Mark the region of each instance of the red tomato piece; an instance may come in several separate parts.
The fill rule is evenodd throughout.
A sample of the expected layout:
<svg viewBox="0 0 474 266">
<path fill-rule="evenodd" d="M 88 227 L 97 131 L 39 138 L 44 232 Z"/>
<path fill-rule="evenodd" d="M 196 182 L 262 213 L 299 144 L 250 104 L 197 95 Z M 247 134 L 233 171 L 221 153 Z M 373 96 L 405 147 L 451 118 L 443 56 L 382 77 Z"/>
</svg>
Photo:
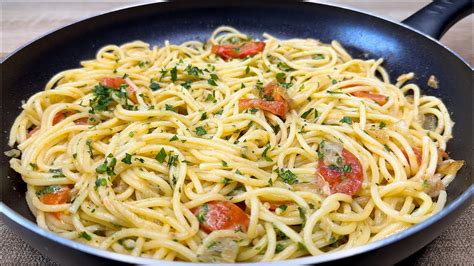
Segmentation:
<svg viewBox="0 0 474 266">
<path fill-rule="evenodd" d="M 104 79 L 103 77 L 102 85 L 106 86 L 107 87 L 115 89 L 119 89 L 122 84 L 127 84 L 126 80 L 122 78 L 116 77 L 118 78 L 113 78 L 105 77 Z M 128 97 L 132 102 L 136 104 L 138 101 L 135 92 L 136 90 L 130 86 L 127 86 L 126 90 L 127 92 Z"/>
<path fill-rule="evenodd" d="M 363 178 L 362 167 L 359 160 L 351 153 L 345 149 L 343 149 L 341 155 L 343 161 L 343 165 L 347 165 L 346 169 L 350 169 L 351 170 L 346 172 L 342 169 L 336 169 L 332 167 L 325 164 L 323 159 L 320 159 L 317 168 L 318 173 L 319 173 L 329 186 L 331 193 L 343 193 L 351 196 L 355 194 L 360 187 L 362 183 Z"/>
<path fill-rule="evenodd" d="M 74 111 L 66 110 L 64 111 L 58 112 L 53 119 L 53 125 L 55 125 L 63 120 L 67 117 L 77 113 Z M 82 118 L 80 118 L 74 121 L 76 125 L 87 125 L 88 123 L 88 118 L 86 117 Z"/>
<path fill-rule="evenodd" d="M 265 42 L 244 42 L 246 43 L 236 44 L 213 45 L 211 51 L 215 54 L 219 55 L 223 59 L 227 61 L 232 58 L 238 58 L 242 59 L 248 56 L 253 56 L 263 51 L 265 47 Z"/>
<path fill-rule="evenodd" d="M 198 207 L 193 210 L 194 213 L 198 218 L 201 227 L 205 232 L 209 233 L 213 231 L 220 230 L 230 229 L 231 230 L 241 230 L 246 233 L 249 223 L 249 216 L 240 208 L 235 204 L 229 201 L 210 201 L 202 206 Z"/>
<path fill-rule="evenodd" d="M 268 111 L 276 115 L 283 117 L 285 117 L 286 114 L 288 110 L 288 107 L 286 103 L 281 101 L 268 101 L 260 99 L 240 99 L 239 102 L 239 107 L 244 109 L 251 108 L 259 108 L 263 110 Z"/>
<path fill-rule="evenodd" d="M 69 195 L 68 194 L 71 188 L 67 187 L 62 187 L 61 189 L 53 193 L 49 193 L 44 195 L 41 197 L 41 201 L 45 204 L 51 205 L 55 205 L 67 203 L 69 199 Z M 56 219 L 60 219 L 61 213 L 62 212 L 53 212 L 55 213 L 51 213 Z"/>
<path fill-rule="evenodd" d="M 239 99 L 239 107 L 243 109 L 252 108 L 259 108 L 266 111 L 270 112 L 283 118 L 285 118 L 286 114 L 289 110 L 289 102 L 291 101 L 286 94 L 283 88 L 282 88 L 275 82 L 271 82 L 266 85 L 263 91 L 264 96 L 273 100 L 253 99 Z"/>
<path fill-rule="evenodd" d="M 53 193 L 44 194 L 41 198 L 41 200 L 44 204 L 53 205 L 63 204 L 67 202 L 69 198 L 68 194 L 70 190 L 70 188 L 68 187 L 62 187 L 61 189 Z"/>
<path fill-rule="evenodd" d="M 351 95 L 358 97 L 370 99 L 374 101 L 381 106 L 385 104 L 388 100 L 386 96 L 370 92 L 362 91 L 355 91 L 357 92 L 352 92 Z"/>
<path fill-rule="evenodd" d="M 102 81 L 102 85 L 103 85 L 110 88 L 119 89 L 122 84 L 126 84 L 126 82 L 123 78 L 119 78 L 119 77 L 114 78 L 105 77 Z"/>
</svg>

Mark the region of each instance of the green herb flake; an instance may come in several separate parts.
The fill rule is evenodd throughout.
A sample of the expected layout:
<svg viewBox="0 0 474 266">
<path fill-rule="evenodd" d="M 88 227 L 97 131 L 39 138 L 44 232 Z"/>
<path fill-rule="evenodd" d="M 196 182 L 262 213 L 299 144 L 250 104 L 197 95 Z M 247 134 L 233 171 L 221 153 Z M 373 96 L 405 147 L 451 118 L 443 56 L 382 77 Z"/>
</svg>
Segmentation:
<svg viewBox="0 0 474 266">
<path fill-rule="evenodd" d="M 311 108 L 309 109 L 302 114 L 301 117 L 301 118 L 306 119 L 309 114 L 315 109 L 313 108 Z"/>
<path fill-rule="evenodd" d="M 207 132 L 202 126 L 200 126 L 196 128 L 195 131 L 196 135 L 198 136 L 202 136 L 208 133 Z"/>
<path fill-rule="evenodd" d="M 161 87 L 159 83 L 153 81 L 149 84 L 151 85 L 149 86 L 152 91 L 156 91 L 160 89 L 161 89 Z"/>
<path fill-rule="evenodd" d="M 277 169 L 276 171 L 278 175 L 278 177 L 282 179 L 282 181 L 290 185 L 292 185 L 299 182 L 296 175 L 288 169 Z"/>
<path fill-rule="evenodd" d="M 379 129 L 383 129 L 386 125 L 382 120 L 379 124 Z"/>
<path fill-rule="evenodd" d="M 274 161 L 269 157 L 267 155 L 267 153 L 270 148 L 270 145 L 267 145 L 262 154 L 262 158 L 265 158 L 263 159 L 270 162 Z"/>
<path fill-rule="evenodd" d="M 39 170 L 38 169 L 38 168 L 37 164 L 33 163 L 28 164 L 30 165 L 33 171 Z"/>
<path fill-rule="evenodd" d="M 206 221 L 206 217 L 209 210 L 208 205 L 206 202 L 199 210 L 199 212 L 197 214 L 197 218 L 199 222 L 200 223 L 204 223 Z"/>
<path fill-rule="evenodd" d="M 212 85 L 213 86 L 217 86 L 217 82 L 216 84 L 215 80 L 212 79 L 208 79 L 208 84 Z"/>
<path fill-rule="evenodd" d="M 155 158 L 158 162 L 163 163 L 165 160 L 167 156 L 166 151 L 165 152 L 164 148 L 161 148 L 160 152 L 155 156 Z"/>
<path fill-rule="evenodd" d="M 178 81 L 177 80 L 177 68 L 176 66 L 170 70 L 171 80 L 174 82 Z"/>
<path fill-rule="evenodd" d="M 226 161 L 222 160 L 221 161 L 222 166 L 227 167 L 228 165 L 228 163 Z"/>
<path fill-rule="evenodd" d="M 65 177 L 65 175 L 63 173 L 62 169 L 49 169 L 48 173 L 49 171 L 49 173 L 53 173 L 52 178 L 58 178 Z"/>
<path fill-rule="evenodd" d="M 318 60 L 326 59 L 324 58 L 326 57 L 322 54 L 317 54 L 313 56 L 313 59 Z"/>
<path fill-rule="evenodd" d="M 165 110 L 167 111 L 171 111 L 177 113 L 177 111 L 174 106 L 167 104 L 165 104 Z"/>
<path fill-rule="evenodd" d="M 200 121 L 206 120 L 208 117 L 207 118 L 207 113 L 206 112 L 202 113 L 202 114 L 200 118 Z"/>
<path fill-rule="evenodd" d="M 168 167 L 175 166 L 177 166 L 178 156 L 179 155 L 169 155 L 168 163 Z"/>
<path fill-rule="evenodd" d="M 175 135 L 169 140 L 170 142 L 174 141 L 179 140 L 178 136 L 176 135 Z"/>
<path fill-rule="evenodd" d="M 344 123 L 351 125 L 353 122 L 351 117 L 344 116 L 339 122 Z"/>
<path fill-rule="evenodd" d="M 90 241 L 92 238 L 87 232 L 83 231 L 80 233 L 79 232 L 79 237 L 82 238 L 87 239 L 85 240 Z"/>
<path fill-rule="evenodd" d="M 126 152 L 125 157 L 120 161 L 122 162 L 129 165 L 133 162 L 131 162 L 132 158 L 132 155 L 127 153 Z"/>
<path fill-rule="evenodd" d="M 249 66 L 247 66 L 245 70 L 245 74 L 249 74 L 250 70 Z"/>
<path fill-rule="evenodd" d="M 281 243 L 277 243 L 275 247 L 275 253 L 279 253 L 285 249 L 285 246 Z"/>
<path fill-rule="evenodd" d="M 282 204 L 278 206 L 278 210 L 279 209 L 283 212 L 287 210 L 288 206 L 284 204 Z"/>
<path fill-rule="evenodd" d="M 352 170 L 352 166 L 349 164 L 345 164 L 347 165 L 344 165 L 342 169 L 344 173 L 350 173 Z"/>
</svg>

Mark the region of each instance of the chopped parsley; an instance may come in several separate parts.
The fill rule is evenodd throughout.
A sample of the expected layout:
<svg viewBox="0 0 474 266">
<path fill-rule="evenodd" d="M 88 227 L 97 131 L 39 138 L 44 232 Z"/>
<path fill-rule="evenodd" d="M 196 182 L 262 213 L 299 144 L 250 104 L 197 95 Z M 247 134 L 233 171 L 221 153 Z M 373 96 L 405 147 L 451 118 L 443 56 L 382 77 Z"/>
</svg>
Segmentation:
<svg viewBox="0 0 474 266">
<path fill-rule="evenodd" d="M 250 70 L 249 66 L 247 66 L 245 70 L 245 74 L 249 74 Z"/>
<path fill-rule="evenodd" d="M 326 57 L 322 54 L 317 54 L 313 56 L 313 59 L 317 60 L 321 60 L 325 58 Z"/>
<path fill-rule="evenodd" d="M 222 182 L 224 185 L 228 185 L 229 184 L 231 180 L 229 178 L 225 177 L 222 181 Z"/>
<path fill-rule="evenodd" d="M 268 150 L 270 149 L 270 145 L 267 145 L 262 154 L 262 158 L 263 158 L 267 161 L 272 162 L 273 160 L 269 157 L 267 155 Z"/>
<path fill-rule="evenodd" d="M 284 204 L 282 204 L 278 206 L 278 210 L 279 208 L 282 212 L 286 211 L 288 206 Z"/>
<path fill-rule="evenodd" d="M 166 151 L 165 152 L 164 148 L 161 148 L 160 152 L 155 156 L 155 158 L 158 162 L 163 163 L 165 160 L 167 156 Z"/>
<path fill-rule="evenodd" d="M 288 184 L 292 185 L 299 182 L 296 175 L 288 169 L 276 169 L 275 171 L 278 175 L 278 177 L 282 179 L 282 181 Z"/>
<path fill-rule="evenodd" d="M 278 68 L 283 71 L 287 71 L 286 72 L 294 70 L 294 69 L 287 65 L 287 64 L 283 62 L 279 62 L 277 65 Z"/>
<path fill-rule="evenodd" d="M 33 163 L 28 164 L 31 166 L 32 170 L 36 171 L 37 169 L 38 171 L 38 167 L 37 164 Z"/>
<path fill-rule="evenodd" d="M 129 165 L 133 162 L 131 162 L 132 159 L 132 155 L 127 153 L 126 152 L 125 157 L 120 161 L 126 164 L 130 164 Z"/>
<path fill-rule="evenodd" d="M 213 86 L 217 86 L 217 84 L 214 79 L 210 78 L 212 79 L 208 79 L 208 84 L 212 85 Z"/>
<path fill-rule="evenodd" d="M 83 231 L 80 233 L 79 232 L 79 237 L 82 238 L 87 239 L 85 240 L 90 241 L 92 238 L 87 232 Z"/>
<path fill-rule="evenodd" d="M 353 122 L 351 117 L 344 116 L 339 122 L 343 123 L 352 124 L 352 122 Z"/>
<path fill-rule="evenodd" d="M 174 106 L 167 104 L 165 104 L 165 110 L 167 111 L 171 111 L 177 113 L 177 111 Z"/>
<path fill-rule="evenodd" d="M 227 167 L 228 165 L 228 163 L 226 161 L 222 160 L 221 161 L 222 166 Z"/>
<path fill-rule="evenodd" d="M 250 113 L 255 114 L 257 112 L 258 112 L 259 109 L 255 108 L 251 108 L 249 109 Z"/>
<path fill-rule="evenodd" d="M 196 128 L 195 131 L 196 135 L 198 136 L 202 136 L 208 133 L 207 132 L 202 126 L 200 126 Z"/>
<path fill-rule="evenodd" d="M 281 83 L 282 82 L 283 82 L 286 76 L 285 73 L 281 72 L 282 73 L 277 73 L 276 76 L 277 81 Z"/>
<path fill-rule="evenodd" d="M 192 80 L 191 79 L 187 79 L 184 83 L 181 84 L 182 87 L 188 90 L 192 87 L 191 86 Z"/>
<path fill-rule="evenodd" d="M 49 169 L 48 173 L 49 171 L 49 173 L 53 173 L 52 178 L 58 178 L 65 177 L 65 175 L 63 173 L 62 169 Z"/>
<path fill-rule="evenodd" d="M 112 154 L 109 154 L 105 159 L 103 164 L 99 165 L 96 169 L 96 172 L 100 174 L 107 173 L 107 175 L 111 176 L 115 175 L 114 170 L 117 160 Z"/>
<path fill-rule="evenodd" d="M 188 65 L 185 70 L 186 71 L 188 75 L 194 76 L 195 78 L 199 78 L 199 75 L 203 75 L 203 70 L 202 70 L 197 67 L 190 65 Z"/>
<path fill-rule="evenodd" d="M 279 253 L 285 249 L 284 245 L 281 243 L 277 243 L 275 247 L 275 253 Z"/>
<path fill-rule="evenodd" d="M 174 141 L 179 140 L 178 136 L 176 135 L 175 135 L 169 140 L 170 142 Z"/>
<path fill-rule="evenodd" d="M 171 80 L 174 82 L 178 81 L 177 80 L 177 68 L 176 66 L 170 70 Z"/>
<path fill-rule="evenodd" d="M 161 75 L 159 79 L 160 82 L 164 77 L 165 77 L 168 72 L 168 70 L 167 69 L 164 69 L 160 70 Z"/>
<path fill-rule="evenodd" d="M 347 165 L 344 165 L 342 169 L 344 173 L 350 173 L 352 170 L 352 166 L 349 164 L 345 164 Z"/>
<path fill-rule="evenodd" d="M 383 129 L 386 125 L 382 120 L 379 124 L 379 129 Z"/>
<path fill-rule="evenodd" d="M 50 194 L 55 193 L 61 190 L 62 188 L 61 186 L 55 185 L 51 185 L 46 187 L 42 190 L 35 193 L 38 195 L 38 196 L 46 194 Z"/>
<path fill-rule="evenodd" d="M 208 94 L 205 100 L 205 102 L 209 102 L 210 101 L 214 103 L 218 102 L 217 101 L 215 98 L 215 91 L 213 91 L 212 94 Z"/>
<path fill-rule="evenodd" d="M 314 110 L 316 109 L 313 108 L 311 108 L 309 109 L 302 114 L 301 117 L 301 118 L 306 119 L 309 114 Z"/>
<path fill-rule="evenodd" d="M 106 186 L 107 184 L 107 180 L 104 178 L 97 178 L 95 182 L 95 188 L 97 188 L 101 186 Z"/>
<path fill-rule="evenodd" d="M 152 91 L 156 91 L 160 89 L 161 88 L 160 84 L 152 80 L 150 84 L 150 86 L 149 86 Z"/>
<path fill-rule="evenodd" d="M 132 131 L 128 133 L 128 135 L 130 138 L 134 137 L 134 131 Z"/>
<path fill-rule="evenodd" d="M 209 210 L 208 205 L 206 202 L 199 210 L 199 212 L 197 214 L 197 218 L 200 223 L 204 223 L 206 221 L 206 217 Z"/>
<path fill-rule="evenodd" d="M 208 117 L 207 118 L 207 113 L 206 112 L 202 113 L 202 114 L 200 118 L 200 121 L 206 120 Z"/>
<path fill-rule="evenodd" d="M 168 163 L 168 167 L 175 166 L 177 166 L 178 156 L 179 155 L 169 155 Z"/>
</svg>

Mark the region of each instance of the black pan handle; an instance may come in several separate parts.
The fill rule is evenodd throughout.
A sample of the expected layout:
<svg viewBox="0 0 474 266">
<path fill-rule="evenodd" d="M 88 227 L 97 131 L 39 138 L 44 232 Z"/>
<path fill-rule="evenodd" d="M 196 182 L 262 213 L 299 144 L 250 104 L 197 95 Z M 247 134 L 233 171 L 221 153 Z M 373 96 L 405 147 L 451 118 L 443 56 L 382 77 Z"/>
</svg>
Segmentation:
<svg viewBox="0 0 474 266">
<path fill-rule="evenodd" d="M 440 39 L 448 29 L 460 20 L 473 12 L 473 5 L 471 0 L 434 0 L 434 1 L 421 9 L 406 19 L 402 21 L 402 23 L 420 31 L 436 39 Z"/>
</svg>

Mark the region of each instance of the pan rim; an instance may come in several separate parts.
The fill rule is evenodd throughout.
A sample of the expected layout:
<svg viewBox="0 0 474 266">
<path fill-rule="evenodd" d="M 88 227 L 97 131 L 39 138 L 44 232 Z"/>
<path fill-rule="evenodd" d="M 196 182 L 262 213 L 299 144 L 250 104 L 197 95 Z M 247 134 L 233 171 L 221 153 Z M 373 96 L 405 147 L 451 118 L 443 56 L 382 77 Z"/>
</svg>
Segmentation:
<svg viewBox="0 0 474 266">
<path fill-rule="evenodd" d="M 341 251 L 314 256 L 309 256 L 295 259 L 264 263 L 271 265 L 286 265 L 289 263 L 301 264 L 326 262 L 340 259 L 374 250 L 398 241 L 421 231 L 450 214 L 473 196 L 474 192 L 474 185 L 471 184 L 463 193 L 456 198 L 447 206 L 439 212 L 420 223 L 389 237 L 371 243 Z M 71 240 L 64 238 L 52 232 L 43 229 L 25 217 L 16 212 L 2 201 L 0 203 L 0 213 L 5 215 L 9 219 L 26 229 L 57 243 L 86 253 L 108 259 L 131 263 L 146 264 L 151 264 L 159 262 L 163 265 L 189 265 L 192 263 L 186 262 L 168 262 L 160 260 L 138 257 L 116 253 L 111 251 L 103 250 Z M 167 1 L 158 1 L 151 3 L 130 5 L 87 17 L 50 31 L 28 42 L 4 57 L 0 63 L 2 64 L 14 59 L 15 55 L 27 47 L 62 30 L 66 30 L 75 24 L 87 22 L 101 16 L 106 16 L 112 13 L 143 6 L 162 4 Z M 364 11 L 339 5 L 309 1 L 304 1 L 305 3 L 324 6 L 346 10 L 373 17 L 402 27 L 426 38 L 440 46 L 451 53 L 467 67 L 472 70 L 472 67 L 458 54 L 437 40 L 415 29 L 401 23 Z M 258 262 L 256 263 L 239 263 L 239 265 L 262 265 Z"/>
</svg>

